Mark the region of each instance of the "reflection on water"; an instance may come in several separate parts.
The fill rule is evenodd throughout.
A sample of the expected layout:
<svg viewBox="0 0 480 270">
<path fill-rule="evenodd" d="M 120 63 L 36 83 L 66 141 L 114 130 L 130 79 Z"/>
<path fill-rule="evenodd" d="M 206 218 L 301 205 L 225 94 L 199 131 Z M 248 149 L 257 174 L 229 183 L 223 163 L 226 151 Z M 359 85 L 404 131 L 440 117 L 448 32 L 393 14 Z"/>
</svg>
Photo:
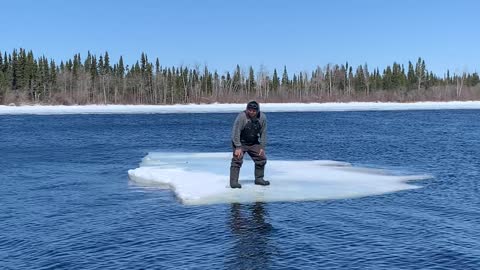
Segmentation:
<svg viewBox="0 0 480 270">
<path fill-rule="evenodd" d="M 231 210 L 230 225 L 232 234 L 234 238 L 233 254 L 229 254 L 228 259 L 229 268 L 236 269 L 268 269 L 271 263 L 271 259 L 273 248 L 270 242 L 270 236 L 273 229 L 272 225 L 266 221 L 268 218 L 268 214 L 262 202 L 257 202 L 250 205 L 244 205 L 237 203 L 231 204 Z"/>
</svg>

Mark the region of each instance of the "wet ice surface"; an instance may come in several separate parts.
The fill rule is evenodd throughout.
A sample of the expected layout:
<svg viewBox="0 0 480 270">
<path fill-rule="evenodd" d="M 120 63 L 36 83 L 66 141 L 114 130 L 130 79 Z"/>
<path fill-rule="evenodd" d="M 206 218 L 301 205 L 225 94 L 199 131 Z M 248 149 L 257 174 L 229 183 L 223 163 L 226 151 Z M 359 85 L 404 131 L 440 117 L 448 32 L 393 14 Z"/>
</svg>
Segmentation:
<svg viewBox="0 0 480 270">
<path fill-rule="evenodd" d="M 229 170 L 231 153 L 194 153 L 152 152 L 143 158 L 139 168 L 128 171 L 130 179 L 139 184 L 150 186 L 157 186 L 171 189 L 183 204 L 205 204 L 243 202 L 283 202 L 351 198 L 376 195 L 420 187 L 406 181 L 426 179 L 431 177 L 427 175 L 396 175 L 392 172 L 369 168 L 355 167 L 345 162 L 322 160 L 299 161 L 271 160 L 267 161 L 266 177 L 272 184 L 266 187 L 254 185 L 253 162 L 246 156 L 239 181 L 242 185 L 242 189 L 230 189 L 229 184 Z"/>
</svg>

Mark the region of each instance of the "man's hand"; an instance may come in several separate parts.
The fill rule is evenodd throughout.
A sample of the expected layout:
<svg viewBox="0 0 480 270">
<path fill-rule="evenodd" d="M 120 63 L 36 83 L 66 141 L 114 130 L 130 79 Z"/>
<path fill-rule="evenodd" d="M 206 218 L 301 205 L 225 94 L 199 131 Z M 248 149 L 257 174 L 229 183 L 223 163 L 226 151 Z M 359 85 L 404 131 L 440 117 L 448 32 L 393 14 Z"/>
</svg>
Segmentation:
<svg viewBox="0 0 480 270">
<path fill-rule="evenodd" d="M 263 157 L 265 157 L 265 150 L 264 149 L 260 149 L 259 151 L 259 155 Z"/>
<path fill-rule="evenodd" d="M 240 158 L 242 157 L 243 153 L 242 149 L 240 148 L 236 148 L 234 154 L 235 157 Z"/>
</svg>

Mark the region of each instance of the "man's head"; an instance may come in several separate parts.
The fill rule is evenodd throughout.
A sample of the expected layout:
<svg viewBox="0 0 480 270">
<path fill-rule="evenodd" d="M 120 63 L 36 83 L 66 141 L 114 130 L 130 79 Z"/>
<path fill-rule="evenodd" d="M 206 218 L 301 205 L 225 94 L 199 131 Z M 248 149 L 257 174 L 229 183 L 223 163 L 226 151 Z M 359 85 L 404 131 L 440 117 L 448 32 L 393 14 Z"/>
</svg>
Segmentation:
<svg viewBox="0 0 480 270">
<path fill-rule="evenodd" d="M 259 104 L 255 101 L 250 101 L 247 105 L 246 110 L 249 117 L 253 117 L 257 116 L 258 113 L 260 108 Z"/>
</svg>

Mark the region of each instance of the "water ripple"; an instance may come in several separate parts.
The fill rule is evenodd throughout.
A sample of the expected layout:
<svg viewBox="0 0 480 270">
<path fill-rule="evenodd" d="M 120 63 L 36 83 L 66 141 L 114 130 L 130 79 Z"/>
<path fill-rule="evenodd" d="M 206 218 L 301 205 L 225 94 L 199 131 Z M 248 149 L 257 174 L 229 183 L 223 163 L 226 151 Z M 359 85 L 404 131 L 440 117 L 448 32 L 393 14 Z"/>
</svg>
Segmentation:
<svg viewBox="0 0 480 270">
<path fill-rule="evenodd" d="M 0 269 L 480 269 L 480 237 L 477 231 L 480 221 L 478 171 L 480 151 L 478 147 L 480 124 L 477 111 L 460 111 L 385 112 L 269 113 L 271 131 L 270 158 L 299 160 L 323 159 L 340 160 L 364 167 L 379 167 L 412 173 L 428 173 L 434 175 L 434 180 L 418 183 L 424 188 L 357 199 L 314 202 L 226 204 L 203 206 L 185 206 L 178 203 L 171 191 L 157 188 L 141 188 L 129 185 L 126 170 L 136 167 L 146 153 L 159 150 L 211 152 L 213 148 L 229 152 L 229 130 L 235 114 L 136 115 L 0 116 L 8 125 L 2 127 L 2 152 L 0 182 Z"/>
</svg>

